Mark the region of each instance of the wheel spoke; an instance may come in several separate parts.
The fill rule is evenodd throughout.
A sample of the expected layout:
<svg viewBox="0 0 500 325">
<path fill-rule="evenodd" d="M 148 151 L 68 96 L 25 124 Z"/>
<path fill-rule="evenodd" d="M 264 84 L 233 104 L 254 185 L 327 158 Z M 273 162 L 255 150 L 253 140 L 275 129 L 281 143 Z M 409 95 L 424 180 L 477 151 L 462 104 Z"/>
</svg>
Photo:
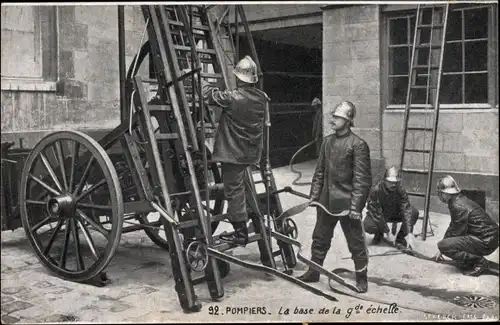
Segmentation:
<svg viewBox="0 0 500 325">
<path fill-rule="evenodd" d="M 62 178 L 65 191 L 66 190 L 68 190 L 67 178 L 66 173 L 64 158 L 62 146 L 60 141 L 57 141 L 55 145 L 56 151 L 57 151 L 56 155 L 58 159 L 60 165 L 61 173 Z"/>
<path fill-rule="evenodd" d="M 112 210 L 112 206 L 105 205 L 101 205 L 85 203 L 77 203 L 77 207 L 81 207 L 86 208 L 100 210 Z"/>
<path fill-rule="evenodd" d="M 91 235 L 88 230 L 79 219 L 76 221 L 82 232 L 88 244 L 91 251 L 96 259 L 99 259 L 95 245 Z"/>
<path fill-rule="evenodd" d="M 109 236 L 109 231 L 100 225 L 91 218 L 89 217 L 79 209 L 76 210 L 76 211 L 79 216 L 93 227 L 107 238 L 108 240 Z"/>
<path fill-rule="evenodd" d="M 84 268 L 85 268 L 83 259 L 81 255 L 79 238 L 78 231 L 75 219 L 71 219 L 71 225 L 72 233 L 74 240 L 76 258 L 77 270 L 80 271 L 84 270 Z"/>
<path fill-rule="evenodd" d="M 92 186 L 86 191 L 80 195 L 76 198 L 76 202 L 78 202 L 98 189 L 104 185 L 105 185 L 106 181 L 106 179 L 102 179 L 101 181 L 96 184 L 95 184 Z"/>
<path fill-rule="evenodd" d="M 59 220 L 59 221 L 54 229 L 52 234 L 47 245 L 44 250 L 44 255 L 48 255 L 49 252 L 52 246 L 59 231 L 64 221 L 63 219 Z"/>
<path fill-rule="evenodd" d="M 81 191 L 90 173 L 90 170 L 95 159 L 93 156 L 92 156 L 88 162 L 85 169 L 81 179 L 73 193 L 75 196 Z"/>
<path fill-rule="evenodd" d="M 80 144 L 79 142 L 73 140 L 72 142 L 73 144 L 73 153 L 71 161 L 70 177 L 69 184 L 69 191 L 71 192 L 73 189 L 74 176 L 76 164 L 78 163 L 78 160 L 77 160 Z"/>
<path fill-rule="evenodd" d="M 33 226 L 33 227 L 29 230 L 34 233 L 35 232 L 41 228 L 42 226 L 46 225 L 49 220 L 53 219 L 53 217 L 51 216 L 49 216 L 45 218 L 38 223 Z"/>
<path fill-rule="evenodd" d="M 65 231 L 65 237 L 64 242 L 63 249 L 60 255 L 59 263 L 59 267 L 64 269 L 66 265 L 66 258 L 69 241 L 70 233 L 70 224 L 68 220 L 67 219 L 65 226 L 66 226 Z"/>
<path fill-rule="evenodd" d="M 29 174 L 28 177 L 32 179 L 36 182 L 42 186 L 47 190 L 53 194 L 59 196 L 60 194 L 61 193 L 51 187 L 41 180 L 39 179 L 35 176 L 31 174 Z"/>
<path fill-rule="evenodd" d="M 59 191 L 62 191 L 62 187 L 58 179 L 46 156 L 41 152 L 40 151 L 40 156 L 42 160 L 43 164 L 57 187 L 58 187 Z"/>
<path fill-rule="evenodd" d="M 26 200 L 27 205 L 28 204 L 37 205 L 45 205 L 48 203 L 44 201 L 32 200 Z"/>
</svg>

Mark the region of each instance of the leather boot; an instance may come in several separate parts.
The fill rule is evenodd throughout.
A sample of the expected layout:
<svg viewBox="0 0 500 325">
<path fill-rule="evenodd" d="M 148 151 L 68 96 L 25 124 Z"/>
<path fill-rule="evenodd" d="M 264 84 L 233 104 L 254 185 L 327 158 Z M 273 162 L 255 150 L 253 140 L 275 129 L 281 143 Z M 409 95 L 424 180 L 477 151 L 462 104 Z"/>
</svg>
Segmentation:
<svg viewBox="0 0 500 325">
<path fill-rule="evenodd" d="M 367 292 L 368 288 L 367 272 L 367 268 L 366 267 L 362 270 L 358 271 L 356 271 L 356 286 L 359 290 L 362 294 L 363 293 Z"/>
<path fill-rule="evenodd" d="M 377 232 L 377 234 L 376 232 L 372 241 L 372 245 L 379 245 L 381 242 L 383 238 L 383 234 L 379 232 Z"/>
<path fill-rule="evenodd" d="M 484 258 L 483 258 L 477 262 L 473 265 L 472 269 L 466 270 L 463 271 L 463 274 L 468 276 L 472 276 L 476 277 L 481 275 L 484 271 L 488 269 L 489 265 L 488 261 Z"/>
<path fill-rule="evenodd" d="M 320 277 L 320 275 L 319 271 L 317 271 L 311 268 L 309 268 L 305 273 L 300 276 L 297 277 L 297 279 L 307 283 L 311 283 L 318 282 Z M 323 265 L 323 260 L 321 259 L 315 258 L 310 259 L 317 264 L 321 266 Z"/>
<path fill-rule="evenodd" d="M 245 221 L 241 222 L 232 222 L 233 227 L 235 231 L 233 233 L 227 234 L 222 234 L 219 236 L 220 240 L 229 243 L 244 246 L 246 246 L 248 242 L 248 229 Z"/>
</svg>

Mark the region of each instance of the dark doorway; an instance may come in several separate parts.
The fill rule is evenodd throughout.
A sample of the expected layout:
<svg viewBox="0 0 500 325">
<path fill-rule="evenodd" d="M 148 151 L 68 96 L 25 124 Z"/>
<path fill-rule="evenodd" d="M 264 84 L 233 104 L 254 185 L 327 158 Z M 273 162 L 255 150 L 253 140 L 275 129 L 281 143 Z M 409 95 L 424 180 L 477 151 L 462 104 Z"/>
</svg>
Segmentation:
<svg viewBox="0 0 500 325">
<path fill-rule="evenodd" d="M 263 74 L 263 82 L 264 90 L 271 99 L 270 111 L 271 117 L 270 157 L 272 166 L 277 167 L 287 165 L 294 154 L 303 146 L 313 140 L 312 130 L 315 113 L 311 106 L 313 98 L 321 93 L 322 83 L 322 24 L 310 25 L 252 32 L 253 38 Z M 316 159 L 316 147 L 312 145 L 296 157 L 295 163 Z M 240 58 L 250 53 L 249 49 L 245 47 L 247 41 L 242 41 L 239 54 Z"/>
</svg>

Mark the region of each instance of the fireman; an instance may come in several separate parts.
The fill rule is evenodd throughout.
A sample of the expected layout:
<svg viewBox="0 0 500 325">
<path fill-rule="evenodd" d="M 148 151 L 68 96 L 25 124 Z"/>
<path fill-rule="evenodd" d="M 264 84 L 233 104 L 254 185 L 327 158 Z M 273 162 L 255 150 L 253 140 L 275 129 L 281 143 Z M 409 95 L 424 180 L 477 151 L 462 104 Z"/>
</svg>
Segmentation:
<svg viewBox="0 0 500 325">
<path fill-rule="evenodd" d="M 228 218 L 234 229 L 234 233 L 226 234 L 221 234 L 219 238 L 223 241 L 243 246 L 248 243 L 248 233 L 247 222 L 248 218 L 245 191 L 245 180 L 247 167 L 260 163 L 263 150 L 263 134 L 266 120 L 270 119 L 267 106 L 270 99 L 264 92 L 254 87 L 258 81 L 257 66 L 250 56 L 246 56 L 237 63 L 233 71 L 237 79 L 237 87 L 233 90 L 220 90 L 216 86 L 203 82 L 202 87 L 204 98 L 211 104 L 220 106 L 223 110 L 219 121 L 219 126 L 215 138 L 213 159 L 222 163 L 222 172 L 225 196 L 228 203 Z"/>
<path fill-rule="evenodd" d="M 311 104 L 311 109 L 315 110 L 315 114 L 313 124 L 312 136 L 316 141 L 316 156 L 319 157 L 319 155 L 323 138 L 323 119 L 322 104 L 320 99 L 322 95 L 318 94 L 313 100 Z"/>
<path fill-rule="evenodd" d="M 317 208 L 317 221 L 312 235 L 311 260 L 321 266 L 331 245 L 335 226 L 339 220 L 355 265 L 356 275 L 356 284 L 361 292 L 367 292 L 367 269 L 368 259 L 361 219 L 361 213 L 363 209 L 372 184 L 370 153 L 369 147 L 365 141 L 351 131 L 356 111 L 354 104 L 345 100 L 336 106 L 331 117 L 331 124 L 335 133 L 324 138 L 311 186 L 310 195 L 310 200 L 319 202 L 335 215 L 345 211 L 350 213 L 344 217 L 335 217 L 327 214 L 322 210 Z M 307 282 L 319 282 L 320 273 L 311 268 L 297 279 Z"/>
<path fill-rule="evenodd" d="M 401 185 L 400 171 L 397 167 L 393 166 L 385 170 L 384 179 L 374 186 L 371 191 L 367 201 L 367 212 L 364 221 L 364 228 L 367 233 L 374 234 L 373 244 L 379 244 L 385 233 L 390 238 L 390 233 L 387 224 L 389 222 L 397 223 L 401 221 L 402 225 L 396 237 L 395 245 L 399 248 L 413 248 L 414 237 L 413 234 L 413 228 L 418 219 L 419 211 L 410 204 L 407 193 Z"/>
<path fill-rule="evenodd" d="M 457 262 L 457 267 L 462 271 L 464 275 L 474 276 L 478 276 L 488 268 L 488 261 L 483 257 L 492 253 L 499 247 L 499 228 L 497 223 L 479 205 L 462 194 L 458 185 L 454 179 L 450 176 L 446 176 L 438 181 L 437 186 L 438 197 L 443 203 L 447 203 L 450 212 L 451 220 L 450 224 L 442 240 L 438 242 L 438 252 L 435 256 L 436 261 L 441 260 L 443 255 L 448 257 Z"/>
</svg>

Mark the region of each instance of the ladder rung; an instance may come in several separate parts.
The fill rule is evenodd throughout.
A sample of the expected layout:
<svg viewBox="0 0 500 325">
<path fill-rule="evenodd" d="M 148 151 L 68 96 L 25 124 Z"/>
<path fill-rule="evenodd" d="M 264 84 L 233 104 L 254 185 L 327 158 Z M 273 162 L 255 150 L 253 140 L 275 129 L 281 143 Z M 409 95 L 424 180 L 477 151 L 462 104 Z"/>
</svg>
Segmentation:
<svg viewBox="0 0 500 325">
<path fill-rule="evenodd" d="M 168 19 L 168 23 L 172 25 L 181 26 L 183 27 L 185 25 L 180 21 L 169 19 Z"/>
<path fill-rule="evenodd" d="M 431 132 L 435 129 L 431 128 L 417 127 L 408 127 L 408 130 L 415 131 L 429 131 Z"/>
<path fill-rule="evenodd" d="M 404 173 L 416 174 L 427 175 L 429 172 L 425 170 L 409 169 L 403 169 L 403 173 Z"/>
<path fill-rule="evenodd" d="M 430 67 L 426 65 L 417 65 L 413 67 L 415 68 L 413 69 L 427 69 Z M 435 70 L 439 69 L 439 66 L 437 65 L 431 65 L 430 68 L 431 70 Z"/>
<path fill-rule="evenodd" d="M 424 44 L 420 44 L 415 46 L 416 49 L 426 48 L 437 49 L 441 49 L 441 44 L 432 44 L 426 43 Z"/>
<path fill-rule="evenodd" d="M 200 61 L 200 63 L 213 64 L 214 64 L 214 60 L 212 59 L 205 58 L 201 57 L 199 57 Z M 178 57 L 178 60 L 183 61 L 189 61 L 189 62 L 192 60 L 185 57 Z"/>
<path fill-rule="evenodd" d="M 206 78 L 216 78 L 221 79 L 223 78 L 222 74 L 218 73 L 201 73 L 201 77 Z"/>
<path fill-rule="evenodd" d="M 414 149 L 403 149 L 407 152 L 425 153 L 429 153 L 431 152 L 430 150 Z"/>
<path fill-rule="evenodd" d="M 193 24 L 191 27 L 192 29 L 205 31 L 209 31 L 209 27 L 204 25 L 198 24 Z M 185 25 L 180 21 L 169 19 L 168 22 L 169 24 L 183 27 Z"/>
<path fill-rule="evenodd" d="M 425 197 L 425 194 L 424 193 L 414 192 L 407 192 L 407 195 L 411 196 L 424 197 Z"/>
<path fill-rule="evenodd" d="M 420 24 L 416 26 L 418 27 L 416 28 L 420 28 L 422 29 L 426 28 L 437 29 L 442 29 L 444 26 L 444 24 L 437 24 L 433 25 L 429 24 Z"/>
<path fill-rule="evenodd" d="M 411 88 L 414 89 L 427 89 L 427 88 L 431 89 L 435 89 L 437 87 L 429 85 L 429 87 L 426 86 L 428 85 L 412 85 Z"/>
<path fill-rule="evenodd" d="M 148 105 L 149 110 L 152 111 L 171 111 L 171 106 L 169 105 Z"/>
<path fill-rule="evenodd" d="M 216 51 L 212 49 L 206 49 L 196 48 L 196 51 L 202 53 L 211 54 L 215 55 L 216 53 Z M 191 51 L 191 47 L 187 46 L 179 45 L 174 45 L 174 48 L 178 50 L 185 51 Z"/>
<path fill-rule="evenodd" d="M 178 139 L 178 134 L 176 133 L 159 133 L 161 134 L 156 134 L 155 137 L 158 140 L 169 140 Z"/>
</svg>

